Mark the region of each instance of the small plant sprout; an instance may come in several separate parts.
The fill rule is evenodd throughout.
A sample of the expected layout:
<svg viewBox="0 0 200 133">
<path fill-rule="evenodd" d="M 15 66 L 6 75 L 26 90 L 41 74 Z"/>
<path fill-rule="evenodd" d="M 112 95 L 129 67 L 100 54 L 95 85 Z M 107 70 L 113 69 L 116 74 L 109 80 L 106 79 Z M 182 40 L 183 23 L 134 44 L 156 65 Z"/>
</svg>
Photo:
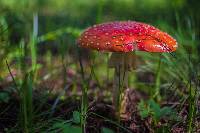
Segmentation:
<svg viewBox="0 0 200 133">
<path fill-rule="evenodd" d="M 114 22 L 109 22 L 92 26 L 87 29 L 83 32 L 78 40 L 78 45 L 83 48 L 92 49 L 100 51 L 104 51 L 113 52 L 108 62 L 109 66 L 115 69 L 113 89 L 113 102 L 117 111 L 121 108 L 119 107 L 121 98 L 120 94 L 124 86 L 127 87 L 128 77 L 128 72 L 134 68 L 135 64 L 135 50 L 150 52 L 172 52 L 176 50 L 177 44 L 176 40 L 166 33 L 161 31 L 158 29 L 150 25 L 144 23 L 132 21 L 118 21 Z"/>
<path fill-rule="evenodd" d="M 146 102 L 145 103 L 142 99 L 140 102 L 137 107 L 138 107 L 139 113 L 142 119 L 144 119 L 150 116 L 153 118 L 154 126 L 156 126 L 161 119 L 164 118 L 168 119 L 169 120 L 176 120 L 178 121 L 182 118 L 178 117 L 178 116 L 176 112 L 170 107 L 164 106 L 166 107 L 160 107 L 160 105 L 155 102 L 155 101 L 151 99 Z"/>
</svg>

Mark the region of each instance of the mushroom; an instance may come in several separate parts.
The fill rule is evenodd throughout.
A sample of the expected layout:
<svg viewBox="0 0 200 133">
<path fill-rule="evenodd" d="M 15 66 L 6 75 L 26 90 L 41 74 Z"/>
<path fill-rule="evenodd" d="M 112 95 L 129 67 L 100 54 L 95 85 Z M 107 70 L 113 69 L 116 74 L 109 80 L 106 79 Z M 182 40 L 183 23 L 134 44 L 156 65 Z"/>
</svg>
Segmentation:
<svg viewBox="0 0 200 133">
<path fill-rule="evenodd" d="M 83 32 L 77 42 L 79 46 L 84 48 L 97 50 L 100 51 L 104 51 L 113 52 L 108 62 L 109 66 L 115 69 L 113 89 L 113 100 L 115 107 L 119 107 L 118 106 L 120 99 L 120 88 L 127 84 L 128 71 L 134 68 L 135 60 L 135 51 L 137 50 L 149 52 L 174 52 L 177 48 L 177 44 L 176 40 L 166 33 L 161 31 L 153 26 L 143 23 L 134 21 L 118 21 L 114 22 L 109 22 L 96 25 L 90 27 Z"/>
</svg>

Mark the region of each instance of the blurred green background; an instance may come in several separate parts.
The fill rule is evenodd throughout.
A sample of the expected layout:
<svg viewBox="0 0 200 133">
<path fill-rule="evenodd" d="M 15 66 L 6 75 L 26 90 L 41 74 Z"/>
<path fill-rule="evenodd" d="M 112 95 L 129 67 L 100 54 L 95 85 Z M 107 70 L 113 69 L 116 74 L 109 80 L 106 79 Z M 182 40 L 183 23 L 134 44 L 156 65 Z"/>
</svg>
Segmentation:
<svg viewBox="0 0 200 133">
<path fill-rule="evenodd" d="M 140 21 L 152 24 L 159 27 L 169 28 L 165 25 L 171 26 L 175 28 L 177 27 L 177 19 L 180 18 L 179 23 L 183 23 L 183 26 L 190 22 L 194 23 L 196 27 L 199 27 L 200 15 L 199 16 L 200 10 L 199 8 L 200 2 L 199 0 L 72 0 L 61 0 L 57 1 L 53 0 L 18 0 L 20 1 L 12 0 L 0 0 L 0 17 L 1 23 L 6 23 L 9 29 L 8 36 L 11 44 L 16 44 L 22 39 L 28 39 L 29 33 L 33 33 L 33 23 L 34 15 L 38 16 L 38 35 L 42 35 L 49 32 L 65 27 L 71 27 L 81 29 L 83 29 L 94 24 L 108 21 L 123 20 L 131 20 Z M 65 35 L 65 41 L 69 41 L 73 39 Z M 199 28 L 196 28 L 196 33 L 200 34 L 199 33 Z M 193 20 L 189 22 L 188 20 Z"/>
</svg>

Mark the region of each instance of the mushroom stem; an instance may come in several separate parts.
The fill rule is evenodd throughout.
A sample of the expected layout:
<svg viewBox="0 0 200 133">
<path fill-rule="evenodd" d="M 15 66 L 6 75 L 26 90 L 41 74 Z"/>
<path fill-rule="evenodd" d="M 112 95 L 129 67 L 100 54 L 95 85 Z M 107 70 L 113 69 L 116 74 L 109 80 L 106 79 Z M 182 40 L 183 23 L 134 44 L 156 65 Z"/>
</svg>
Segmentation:
<svg viewBox="0 0 200 133">
<path fill-rule="evenodd" d="M 112 54 L 110 58 L 108 63 L 109 67 L 114 68 L 115 70 L 113 86 L 113 103 L 117 111 L 120 111 L 121 96 L 121 92 L 123 92 L 124 87 L 128 88 L 128 72 L 134 68 L 135 66 L 135 52 L 121 53 L 115 53 L 117 52 L 113 53 Z"/>
<path fill-rule="evenodd" d="M 113 89 L 113 102 L 116 109 L 116 110 L 120 110 L 121 96 L 121 92 L 123 92 L 124 87 L 127 88 L 128 86 L 128 72 L 125 68 L 124 66 L 119 66 L 121 65 L 117 66 L 116 65 L 114 74 Z"/>
</svg>

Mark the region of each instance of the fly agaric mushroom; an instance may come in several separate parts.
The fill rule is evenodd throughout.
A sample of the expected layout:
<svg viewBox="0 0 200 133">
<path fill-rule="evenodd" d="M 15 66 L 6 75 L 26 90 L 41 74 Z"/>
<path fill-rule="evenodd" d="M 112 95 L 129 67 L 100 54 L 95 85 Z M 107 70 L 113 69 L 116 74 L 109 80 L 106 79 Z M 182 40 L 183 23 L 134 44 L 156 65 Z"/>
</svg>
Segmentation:
<svg viewBox="0 0 200 133">
<path fill-rule="evenodd" d="M 114 95 L 113 100 L 116 108 L 119 101 L 119 92 L 123 81 L 127 82 L 128 72 L 130 70 L 134 67 L 135 58 L 134 57 L 134 51 L 137 50 L 151 52 L 172 52 L 176 50 L 177 44 L 176 40 L 166 33 L 161 31 L 158 29 L 150 25 L 144 23 L 132 21 L 117 21 L 115 22 L 111 22 L 95 25 L 87 29 L 83 32 L 78 40 L 78 45 L 84 48 L 97 50 L 100 51 L 104 51 L 113 52 L 108 62 L 109 66 L 115 68 L 114 83 L 114 87 L 113 91 Z"/>
</svg>

